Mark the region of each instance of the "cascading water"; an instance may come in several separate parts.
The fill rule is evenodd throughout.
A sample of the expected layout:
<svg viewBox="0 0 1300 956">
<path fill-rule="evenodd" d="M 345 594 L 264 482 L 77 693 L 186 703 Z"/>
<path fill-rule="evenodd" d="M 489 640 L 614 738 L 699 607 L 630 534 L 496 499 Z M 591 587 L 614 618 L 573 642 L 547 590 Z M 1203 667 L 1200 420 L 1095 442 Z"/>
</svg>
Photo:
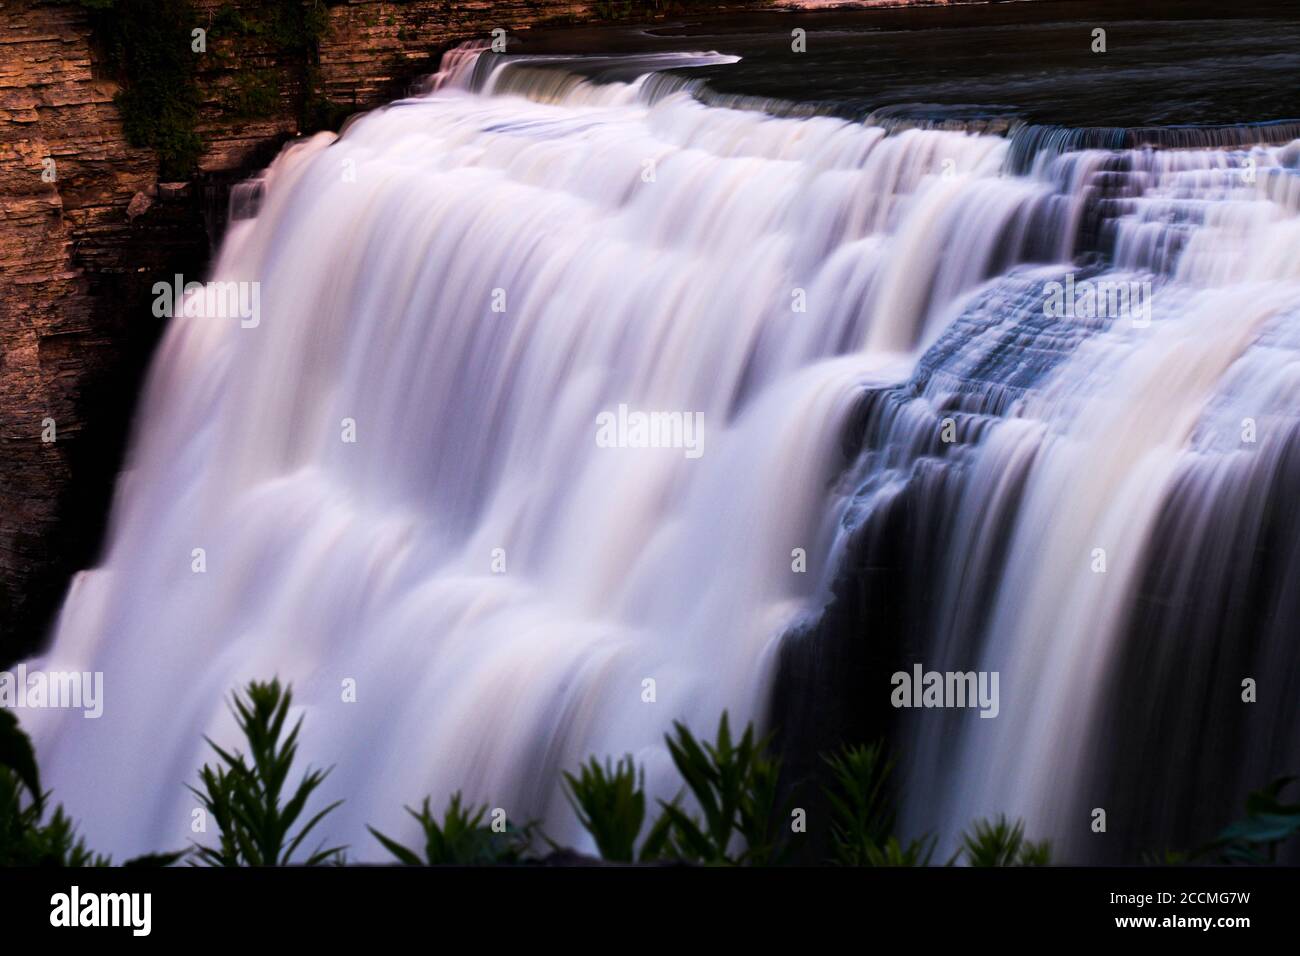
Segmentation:
<svg viewBox="0 0 1300 956">
<path fill-rule="evenodd" d="M 256 324 L 204 315 L 173 320 L 155 362 L 102 564 L 75 578 L 43 668 L 105 672 L 105 715 L 95 722 L 51 710 L 27 714 L 49 782 L 99 847 L 121 853 L 181 845 L 191 837 L 188 783 L 208 756 L 202 736 L 232 740 L 226 694 L 252 677 L 290 679 L 307 716 L 302 756 L 337 768 L 322 795 L 346 800 L 326 826 L 360 860 L 381 857 L 363 825 L 409 836 L 401 805 L 460 791 L 582 846 L 558 777 L 591 754 L 635 754 L 656 797 L 677 790 L 661 737 L 676 718 L 707 732 L 725 707 L 736 721 L 795 722 L 769 703 L 790 646 L 809 647 L 843 609 L 847 587 L 891 563 L 913 575 L 888 620 L 867 620 L 846 639 L 936 669 L 1000 671 L 999 718 L 949 711 L 898 714 L 907 826 L 952 834 L 977 813 L 1014 813 L 1077 860 L 1119 852 L 1087 843 L 1086 809 L 1111 799 L 1137 837 L 1182 835 L 1240 795 L 1216 773 L 1248 784 L 1300 755 L 1293 642 L 1300 563 L 1295 493 L 1300 482 L 1300 181 L 1296 145 L 1104 150 L 942 129 L 902 128 L 706 105 L 671 68 L 733 60 L 708 53 L 601 59 L 618 80 L 592 81 L 573 61 L 499 57 L 471 48 L 451 53 L 423 93 L 287 149 L 240 200 L 212 278 L 259 284 Z M 1149 322 L 1044 315 L 1044 284 L 1066 276 L 1150 286 Z M 600 447 L 597 417 L 620 408 L 703 416 L 698 449 Z M 1194 779 L 1212 791 L 1203 806 L 1164 822 L 1176 788 Z M 1247 715 L 1233 705 L 1245 676 L 1269 688 Z M 872 708 L 889 698 L 888 668 L 864 682 Z M 1145 743 L 1120 714 L 1172 725 Z M 1212 726 L 1178 725 L 1193 710 Z"/>
</svg>

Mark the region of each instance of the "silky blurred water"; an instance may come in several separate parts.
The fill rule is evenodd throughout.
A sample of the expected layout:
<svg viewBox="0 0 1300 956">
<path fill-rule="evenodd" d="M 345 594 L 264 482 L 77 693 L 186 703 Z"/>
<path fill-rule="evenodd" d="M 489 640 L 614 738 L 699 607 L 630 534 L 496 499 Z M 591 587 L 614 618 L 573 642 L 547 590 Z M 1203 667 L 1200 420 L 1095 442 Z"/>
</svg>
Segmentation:
<svg viewBox="0 0 1300 956">
<path fill-rule="evenodd" d="M 42 667 L 105 672 L 105 716 L 29 711 L 46 779 L 98 848 L 123 853 L 183 845 L 190 837 L 194 770 L 209 757 L 202 735 L 234 744 L 225 695 L 252 677 L 292 680 L 305 723 L 303 758 L 336 768 L 321 796 L 346 799 L 322 829 L 360 860 L 383 857 L 363 825 L 411 837 L 401 806 L 459 791 L 585 847 L 558 778 L 591 754 L 634 754 L 654 796 L 669 798 L 679 786 L 661 742 L 673 719 L 709 731 L 722 711 L 764 725 L 782 635 L 818 618 L 846 547 L 873 508 L 940 456 L 962 473 L 962 492 L 947 507 L 944 560 L 928 569 L 940 598 L 919 654 L 928 662 L 1002 673 L 1000 716 L 920 715 L 902 728 L 908 827 L 952 832 L 978 813 L 1014 813 L 1075 858 L 1089 857 L 1079 824 L 1141 583 L 1159 527 L 1171 500 L 1204 523 L 1266 469 L 1291 468 L 1300 394 L 1295 317 L 1300 304 L 1300 146 L 1269 141 L 1178 150 L 1077 148 L 1068 138 L 1015 164 L 1016 137 L 709 106 L 684 67 L 735 65 L 734 54 L 659 52 L 612 64 L 633 78 L 594 80 L 552 61 L 492 56 L 475 47 L 452 53 L 419 94 L 288 148 L 238 202 L 213 278 L 260 284 L 257 327 L 213 315 L 172 320 L 154 365 L 102 562 L 75 578 Z M 1073 272 L 1150 289 L 1149 322 L 1116 315 L 1043 323 L 1044 284 Z M 703 415 L 703 450 L 599 447 L 597 416 L 618 407 Z M 1280 605 L 1257 646 L 1291 668 L 1266 718 L 1278 744 L 1245 769 L 1261 772 L 1296 743 L 1294 656 L 1279 649 L 1295 619 Z M 854 448 L 844 439 L 865 395 L 889 391 L 883 451 Z M 956 450 L 937 446 L 942 420 L 965 403 L 981 424 Z M 1242 444 L 1244 418 L 1258 422 L 1258 440 Z M 1096 547 L 1109 557 L 1105 574 L 1089 569 Z M 1273 569 L 1295 583 L 1296 557 Z"/>
</svg>

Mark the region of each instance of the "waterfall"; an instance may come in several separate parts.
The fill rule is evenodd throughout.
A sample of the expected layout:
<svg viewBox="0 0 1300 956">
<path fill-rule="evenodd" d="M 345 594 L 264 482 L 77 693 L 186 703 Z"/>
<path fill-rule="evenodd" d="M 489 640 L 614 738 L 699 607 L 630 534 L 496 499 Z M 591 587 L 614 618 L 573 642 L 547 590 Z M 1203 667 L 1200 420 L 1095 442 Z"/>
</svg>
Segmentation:
<svg viewBox="0 0 1300 956">
<path fill-rule="evenodd" d="M 1168 150 L 1048 136 L 884 125 L 711 100 L 673 69 L 735 60 L 710 52 L 598 58 L 500 57 L 473 46 L 448 54 L 440 71 L 410 97 L 290 146 L 232 201 L 232 220 L 210 280 L 257 289 L 258 315 L 215 315 L 206 300 L 171 320 L 151 372 L 101 562 L 74 578 L 41 668 L 104 672 L 104 715 L 28 710 L 46 779 L 98 848 L 123 853 L 185 846 L 205 737 L 236 744 L 226 695 L 252 677 L 291 680 L 304 725 L 302 758 L 335 769 L 321 795 L 346 801 L 323 825 L 358 860 L 383 858 L 364 825 L 411 837 L 402 805 L 463 794 L 587 847 L 559 787 L 560 773 L 592 755 L 634 754 L 655 798 L 680 787 L 661 740 L 675 719 L 708 733 L 725 707 L 736 721 L 781 726 L 778 686 L 791 651 L 819 639 L 879 649 L 885 660 L 1001 673 L 1001 713 L 994 721 L 948 710 L 897 713 L 906 825 L 951 835 L 977 813 L 1009 812 L 1080 860 L 1119 852 L 1088 843 L 1087 808 L 1105 805 L 1131 838 L 1177 836 L 1206 821 L 1194 807 L 1161 830 L 1163 815 L 1191 779 L 1207 790 L 1204 816 L 1300 753 L 1295 658 L 1300 472 L 1300 151 L 1266 132 Z M 1065 279 L 1151 290 L 1142 322 L 1102 315 L 1045 316 L 1044 287 Z M 640 414 L 702 424 L 691 447 L 605 447 L 598 423 Z M 853 619 L 845 594 L 886 566 L 908 573 L 890 614 Z M 889 697 L 888 668 L 862 677 L 865 699 L 840 705 L 877 707 Z M 1258 705 L 1235 704 L 1246 676 L 1261 682 Z"/>
</svg>

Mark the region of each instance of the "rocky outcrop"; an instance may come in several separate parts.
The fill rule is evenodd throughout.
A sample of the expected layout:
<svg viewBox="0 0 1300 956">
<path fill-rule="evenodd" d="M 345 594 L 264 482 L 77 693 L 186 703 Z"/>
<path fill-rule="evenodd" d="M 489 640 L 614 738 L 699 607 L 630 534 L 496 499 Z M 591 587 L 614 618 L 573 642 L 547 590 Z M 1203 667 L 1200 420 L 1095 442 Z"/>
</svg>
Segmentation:
<svg viewBox="0 0 1300 956">
<path fill-rule="evenodd" d="M 269 160 L 285 141 L 326 115 L 329 122 L 385 101 L 434 64 L 447 46 L 500 28 L 513 32 L 549 22 L 574 22 L 656 11 L 661 4 L 415 0 L 404 2 L 365 0 L 310 4 L 325 16 L 322 29 L 308 37 L 264 28 L 266 10 L 288 10 L 288 0 L 190 0 L 196 29 L 204 29 L 206 50 L 194 53 L 202 151 L 196 174 L 186 183 L 159 183 L 159 158 L 152 150 L 131 146 L 114 99 L 120 88 L 87 11 L 73 0 L 0 0 L 0 442 L 0 665 L 35 649 L 73 571 L 94 562 L 143 369 L 162 325 L 151 313 L 149 289 L 159 277 L 201 275 L 228 184 Z"/>
<path fill-rule="evenodd" d="M 5 2 L 0 40 L 0 421 L 0 659 L 31 646 L 61 594 L 68 572 L 92 559 L 112 482 L 103 465 L 116 469 L 144 354 L 157 333 L 157 320 L 126 310 L 151 272 L 176 266 L 199 268 L 207 249 L 187 201 L 158 197 L 155 155 L 127 144 L 113 100 L 115 85 L 97 76 L 84 17 L 77 8 Z"/>
<path fill-rule="evenodd" d="M 545 23 L 576 22 L 617 13 L 620 3 L 577 3 L 522 0 L 394 4 L 355 0 L 330 9 L 330 28 L 320 44 L 320 83 L 322 93 L 332 102 L 368 106 L 388 99 L 413 77 L 432 68 L 436 59 L 429 52 L 470 38 L 486 38 L 497 28 L 511 32 Z"/>
</svg>

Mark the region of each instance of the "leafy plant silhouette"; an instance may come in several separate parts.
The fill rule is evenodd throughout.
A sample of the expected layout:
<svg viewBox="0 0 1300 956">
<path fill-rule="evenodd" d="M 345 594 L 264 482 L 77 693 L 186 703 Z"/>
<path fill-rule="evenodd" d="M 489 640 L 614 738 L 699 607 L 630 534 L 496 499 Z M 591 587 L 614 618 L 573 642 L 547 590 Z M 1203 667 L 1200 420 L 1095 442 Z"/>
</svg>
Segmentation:
<svg viewBox="0 0 1300 956">
<path fill-rule="evenodd" d="M 617 862 L 633 862 L 636 858 L 636 843 L 646 816 L 646 796 L 644 790 L 644 771 L 638 771 L 630 754 L 613 764 L 608 758 L 603 767 L 594 756 L 580 768 L 578 775 L 564 773 L 566 794 L 581 824 L 592 836 L 602 859 Z"/>
<path fill-rule="evenodd" d="M 963 836 L 963 844 L 958 856 L 964 855 L 970 866 L 979 867 L 1043 866 L 1050 864 L 1050 846 L 1048 842 L 1035 843 L 1024 839 L 1024 822 L 1019 820 L 1011 823 L 1003 814 L 992 820 L 977 820 Z"/>
<path fill-rule="evenodd" d="M 430 798 L 425 798 L 419 811 L 406 807 L 406 811 L 420 824 L 425 840 L 423 856 L 372 827 L 367 827 L 373 836 L 400 862 L 407 865 L 457 865 L 464 866 L 518 863 L 524 859 L 532 842 L 532 824 L 517 828 L 507 824 L 505 831 L 496 831 L 481 822 L 489 809 L 486 804 L 472 809 L 463 805 L 461 793 L 456 791 L 451 797 L 441 822 L 431 813 Z"/>
<path fill-rule="evenodd" d="M 91 851 L 76 831 L 76 826 L 60 805 L 55 808 L 48 819 L 42 822 L 50 794 L 41 789 L 39 773 L 33 746 L 13 713 L 0 709 L 0 866 L 49 866 L 64 867 L 109 866 L 112 858 Z M 127 861 L 124 866 L 166 866 L 179 860 L 187 851 L 146 855 Z"/>
<path fill-rule="evenodd" d="M 671 801 L 660 801 L 662 813 L 636 849 L 648 814 L 643 772 L 629 754 L 616 761 L 591 758 L 575 773 L 564 773 L 565 794 L 604 860 L 624 863 L 669 860 L 710 865 L 770 865 L 784 862 L 790 848 L 777 801 L 780 762 L 768 756 L 768 740 L 757 738 L 752 724 L 735 740 L 725 710 L 713 740 L 700 740 L 680 721 L 664 741 L 686 788 Z M 231 705 L 249 752 L 230 752 L 207 740 L 220 761 L 199 770 L 199 787 L 190 787 L 219 828 L 217 846 L 195 845 L 196 862 L 219 866 L 343 863 L 343 847 L 320 848 L 300 858 L 299 851 L 320 822 L 342 802 L 335 801 L 304 820 L 308 803 L 331 771 L 307 769 L 290 795 L 285 788 L 297 755 L 302 718 L 286 731 L 293 691 L 274 680 L 234 692 Z M 923 866 L 931 864 L 937 838 L 930 834 L 903 844 L 895 832 L 897 815 L 889 782 L 895 766 L 881 741 L 867 746 L 850 746 L 823 757 L 831 776 L 824 792 L 830 808 L 831 863 L 854 866 Z M 42 790 L 34 750 L 13 713 L 0 708 L 0 865 L 108 866 L 111 859 L 88 848 L 62 806 L 45 815 L 50 795 Z M 412 850 L 372 827 L 369 832 L 401 863 L 411 865 L 489 865 L 529 861 L 537 824 L 497 828 L 483 824 L 488 805 L 469 807 L 457 791 L 439 819 L 427 796 L 419 809 L 405 808 L 422 829 L 424 847 Z M 1248 795 L 1245 815 L 1196 852 L 1144 856 L 1145 863 L 1178 864 L 1209 857 L 1223 863 L 1274 864 L 1284 844 L 1300 835 L 1300 802 L 1286 803 L 1282 794 L 1300 779 L 1287 775 Z M 974 821 L 948 865 L 963 861 L 974 867 L 1041 866 L 1051 864 L 1051 844 L 1025 840 L 1023 821 L 999 817 Z M 145 855 L 127 861 L 124 866 L 169 866 L 191 851 Z M 703 818 L 680 805 L 688 792 Z"/>
<path fill-rule="evenodd" d="M 883 741 L 867 745 L 846 746 L 836 753 L 823 757 L 832 775 L 832 783 L 824 791 L 832 809 L 831 840 L 832 862 L 846 866 L 927 866 L 931 861 L 936 839 L 932 836 L 917 838 L 903 845 L 894 834 L 896 815 L 888 784 L 895 764 L 886 754 Z"/>
<path fill-rule="evenodd" d="M 229 752 L 205 737 L 221 761 L 215 766 L 205 765 L 199 772 L 201 788 L 190 787 L 218 826 L 220 841 L 216 847 L 195 844 L 199 860 L 211 866 L 281 866 L 299 862 L 309 866 L 341 861 L 343 847 L 319 848 L 300 861 L 293 859 L 304 841 L 321 820 L 343 801 L 333 802 L 315 814 L 291 837 L 290 832 L 304 812 L 307 802 L 330 772 L 308 768 L 288 801 L 282 801 L 288 775 L 296 756 L 302 718 L 284 736 L 284 729 L 292 699 L 292 690 L 273 679 L 270 683 L 250 682 L 243 695 L 232 694 L 232 708 L 249 749 L 249 756 Z"/>
<path fill-rule="evenodd" d="M 1223 830 L 1215 840 L 1197 852 L 1197 856 L 1216 854 L 1224 863 L 1275 864 L 1279 850 L 1286 841 L 1300 834 L 1300 803 L 1283 803 L 1281 793 L 1299 778 L 1292 776 L 1284 776 L 1275 779 L 1264 787 L 1249 794 L 1246 800 L 1246 815 Z"/>
<path fill-rule="evenodd" d="M 721 717 L 715 741 L 701 743 L 682 722 L 674 722 L 674 734 L 665 738 L 672 759 L 704 816 L 702 823 L 680 807 L 677 798 L 670 802 L 660 801 L 663 814 L 652 830 L 642 855 L 670 856 L 687 861 L 711 864 L 740 865 L 765 865 L 781 862 L 789 848 L 778 836 L 777 782 L 780 762 L 766 755 L 768 739 L 756 739 L 752 724 L 748 725 L 739 741 L 733 741 L 726 710 Z"/>
</svg>

